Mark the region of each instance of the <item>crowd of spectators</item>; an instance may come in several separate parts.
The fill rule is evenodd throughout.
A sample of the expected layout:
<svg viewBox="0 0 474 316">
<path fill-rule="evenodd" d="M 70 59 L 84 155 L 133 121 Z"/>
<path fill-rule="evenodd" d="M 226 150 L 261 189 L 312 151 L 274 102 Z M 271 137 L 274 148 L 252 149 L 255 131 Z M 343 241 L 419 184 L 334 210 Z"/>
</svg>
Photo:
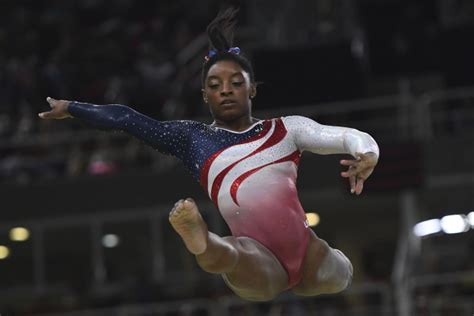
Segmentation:
<svg viewBox="0 0 474 316">
<path fill-rule="evenodd" d="M 176 56 L 193 39 L 204 30 L 212 9 L 199 10 L 200 6 L 184 0 L 171 2 L 139 2 L 127 0 L 110 2 L 99 0 L 82 1 L 51 1 L 47 3 L 27 2 L 22 5 L 11 1 L 11 7 L 2 8 L 8 15 L 0 21 L 0 40 L 3 48 L 0 54 L 1 66 L 1 103 L 6 106 L 6 111 L 2 108 L 2 114 L 7 114 L 16 122 L 25 114 L 43 109 L 45 93 L 61 98 L 88 100 L 93 100 L 98 103 L 121 103 L 132 104 L 160 117 L 164 115 L 161 111 L 166 99 L 173 96 L 177 77 L 184 76 L 176 64 Z M 25 122 L 24 130 L 32 127 Z"/>
<path fill-rule="evenodd" d="M 210 1 L 205 5 L 191 1 L 157 1 L 151 2 L 124 0 L 116 1 L 89 0 L 85 1 L 5 1 L 0 4 L 2 15 L 0 22 L 0 116 L 0 182 L 29 182 L 34 179 L 53 177 L 60 174 L 75 175 L 83 171 L 98 174 L 114 172 L 123 161 L 113 161 L 114 153 L 106 150 L 112 147 L 123 150 L 133 156 L 140 156 L 140 149 L 124 138 L 118 143 L 106 137 L 99 140 L 70 143 L 62 142 L 60 150 L 49 143 L 62 134 L 66 140 L 69 132 L 81 128 L 82 124 L 50 122 L 38 119 L 37 113 L 47 110 L 46 96 L 51 96 L 58 99 L 78 100 L 100 104 L 115 103 L 131 105 L 137 110 L 158 119 L 171 119 L 195 116 L 205 109 L 200 105 L 199 76 L 190 72 L 177 61 L 177 56 L 194 39 L 203 32 L 210 18 L 222 3 Z M 37 146 L 47 142 L 49 146 Z"/>
<path fill-rule="evenodd" d="M 59 99 L 79 100 L 99 104 L 115 103 L 126 104 L 143 113 L 158 119 L 192 118 L 205 115 L 207 111 L 201 102 L 199 70 L 184 63 L 178 56 L 200 35 L 220 7 L 239 3 L 242 11 L 239 27 L 251 26 L 257 28 L 260 38 L 252 40 L 261 43 L 264 39 L 269 47 L 290 45 L 292 39 L 299 43 L 305 42 L 322 45 L 328 39 L 353 37 L 351 52 L 357 55 L 361 49 L 367 54 L 366 39 L 359 43 L 367 35 L 372 47 L 370 64 L 374 72 L 380 72 L 380 64 L 396 65 L 401 62 L 408 67 L 419 64 L 417 59 L 410 60 L 384 53 L 396 51 L 383 43 L 398 33 L 377 18 L 380 7 L 367 4 L 358 7 L 349 1 L 329 1 L 323 0 L 296 5 L 283 1 L 262 1 L 253 4 L 243 1 L 144 1 L 122 0 L 112 2 L 104 0 L 41 1 L 21 0 L 17 1 L 2 1 L 0 5 L 0 142 L 0 183 L 22 183 L 68 175 L 113 173 L 125 169 L 141 167 L 148 168 L 162 158 L 154 152 L 139 148 L 134 142 L 124 137 L 93 136 L 79 137 L 70 133 L 85 128 L 78 122 L 52 122 L 38 119 L 36 114 L 49 108 L 44 99 L 49 96 Z M 414 3 L 401 8 L 413 14 L 402 14 L 397 24 L 422 30 L 437 23 L 433 10 L 433 5 Z M 193 65 L 199 65 L 206 50 L 205 42 L 201 50 L 194 55 Z M 425 27 L 418 27 L 413 16 L 426 18 L 419 20 Z M 415 46 L 405 54 L 416 57 Z M 265 95 L 265 85 L 261 89 L 260 98 Z M 124 151 L 126 155 L 115 155 L 116 151 Z M 412 32 L 405 30 L 404 36 L 411 36 Z M 342 87 L 333 89 L 342 95 Z M 309 89 L 302 88 L 309 95 L 314 95 Z M 367 23 L 359 22 L 362 16 Z M 413 36 L 425 37 L 415 32 Z M 384 27 L 373 27 L 378 23 Z M 420 70 L 415 67 L 408 71 Z"/>
</svg>

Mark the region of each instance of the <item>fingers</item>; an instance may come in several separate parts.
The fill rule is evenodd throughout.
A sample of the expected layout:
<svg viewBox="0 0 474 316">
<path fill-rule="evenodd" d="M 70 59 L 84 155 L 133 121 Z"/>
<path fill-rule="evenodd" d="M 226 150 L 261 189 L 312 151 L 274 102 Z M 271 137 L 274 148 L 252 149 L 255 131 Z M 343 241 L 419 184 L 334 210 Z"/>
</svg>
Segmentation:
<svg viewBox="0 0 474 316">
<path fill-rule="evenodd" d="M 350 166 L 348 170 L 349 171 L 341 172 L 341 176 L 347 178 L 349 178 L 350 190 L 351 193 L 356 193 L 357 191 L 357 185 L 356 180 L 358 179 L 357 176 L 357 170 L 354 166 Z"/>
<path fill-rule="evenodd" d="M 356 178 L 355 176 L 351 176 L 349 179 L 350 185 L 350 189 L 351 193 L 354 193 L 355 192 L 356 184 Z"/>
<path fill-rule="evenodd" d="M 340 164 L 346 166 L 351 166 L 356 165 L 358 161 L 356 160 L 342 160 L 341 159 Z"/>
<path fill-rule="evenodd" d="M 54 103 L 58 101 L 50 97 L 47 97 L 46 100 L 49 104 L 52 109 L 54 107 Z"/>
<path fill-rule="evenodd" d="M 360 195 L 362 192 L 365 179 L 353 176 L 352 176 L 350 177 L 349 178 L 350 186 L 350 190 L 351 194 L 353 194 Z"/>
<path fill-rule="evenodd" d="M 360 166 L 360 163 L 363 157 L 362 158 L 359 154 L 356 159 L 350 160 L 345 159 L 341 160 L 340 159 L 340 164 L 344 166 L 349 166 L 349 170 L 346 172 L 346 176 L 344 175 L 342 176 L 348 177 L 354 174 L 359 166 Z M 348 175 L 347 173 L 348 171 Z"/>
<path fill-rule="evenodd" d="M 365 180 L 362 178 L 354 176 L 350 176 L 349 179 L 350 186 L 350 190 L 351 194 L 354 194 L 359 195 L 362 193 L 364 182 Z"/>
<path fill-rule="evenodd" d="M 39 113 L 38 116 L 43 119 L 49 119 L 51 116 L 51 112 L 41 112 L 43 113 Z"/>
<path fill-rule="evenodd" d="M 358 178 L 357 181 L 357 183 L 355 187 L 355 191 L 356 195 L 360 195 L 361 194 L 363 189 L 364 179 L 362 178 Z"/>
<path fill-rule="evenodd" d="M 365 180 L 369 177 L 372 172 L 374 168 L 374 163 L 371 163 L 372 156 L 368 154 L 356 153 L 356 159 L 352 160 L 341 160 L 340 163 L 341 165 L 349 167 L 347 171 L 341 172 L 341 176 L 349 179 L 351 193 L 355 193 L 356 195 L 360 195 L 363 190 Z"/>
<path fill-rule="evenodd" d="M 358 172 L 358 170 L 356 166 L 350 166 L 348 170 L 346 171 L 341 172 L 341 176 L 347 178 L 352 177 L 350 176 L 355 176 Z"/>
<path fill-rule="evenodd" d="M 350 188 L 350 192 L 353 194 L 354 193 L 358 195 L 362 192 L 365 179 L 363 176 L 363 172 L 360 171 L 356 166 L 352 165 L 351 165 L 347 171 L 345 171 L 341 172 L 341 176 L 349 179 Z"/>
<path fill-rule="evenodd" d="M 362 154 L 358 154 L 358 155 L 357 159 L 353 160 L 342 160 L 341 159 L 340 164 L 349 167 L 347 171 L 341 172 L 341 176 L 344 177 L 348 178 L 352 176 L 357 176 L 361 174 L 364 174 L 367 170 L 372 169 L 374 165 L 370 162 L 366 155 Z M 368 176 L 363 177 L 365 180 Z"/>
<path fill-rule="evenodd" d="M 43 119 L 47 119 L 51 117 L 51 111 L 47 112 L 44 112 L 38 113 L 38 116 Z M 56 100 L 50 97 L 47 97 L 46 100 L 52 109 L 53 107 L 54 109 L 54 103 Z"/>
</svg>

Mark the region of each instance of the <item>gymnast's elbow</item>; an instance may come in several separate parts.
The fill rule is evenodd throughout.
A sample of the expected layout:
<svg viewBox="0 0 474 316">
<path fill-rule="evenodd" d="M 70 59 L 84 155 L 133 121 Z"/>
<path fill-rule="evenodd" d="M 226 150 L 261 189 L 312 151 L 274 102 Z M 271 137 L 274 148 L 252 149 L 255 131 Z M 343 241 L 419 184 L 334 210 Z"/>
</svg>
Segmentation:
<svg viewBox="0 0 474 316">
<path fill-rule="evenodd" d="M 346 150 L 350 153 L 355 157 L 359 154 L 367 154 L 371 153 L 375 155 L 378 160 L 380 154 L 380 150 L 378 145 L 374 138 L 369 134 L 365 132 L 360 131 L 356 129 L 348 129 L 344 134 L 344 147 L 348 149 Z"/>
<path fill-rule="evenodd" d="M 380 150 L 378 144 L 374 138 L 369 134 L 365 132 L 359 132 L 362 134 L 364 147 L 364 154 L 367 154 L 372 153 L 376 155 L 377 158 L 377 160 L 380 154 Z"/>
</svg>

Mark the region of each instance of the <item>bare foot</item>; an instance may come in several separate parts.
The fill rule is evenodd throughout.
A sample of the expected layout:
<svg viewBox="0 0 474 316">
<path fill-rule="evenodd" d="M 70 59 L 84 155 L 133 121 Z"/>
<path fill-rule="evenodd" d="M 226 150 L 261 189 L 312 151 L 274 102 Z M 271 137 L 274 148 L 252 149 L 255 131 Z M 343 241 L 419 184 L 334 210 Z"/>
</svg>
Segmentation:
<svg viewBox="0 0 474 316">
<path fill-rule="evenodd" d="M 185 200 L 179 200 L 174 206 L 169 215 L 169 220 L 174 229 L 182 238 L 187 248 L 192 254 L 197 255 L 201 254 L 206 250 L 207 244 L 208 231 L 207 226 L 200 214 L 196 204 L 192 199 L 188 198 Z"/>
</svg>

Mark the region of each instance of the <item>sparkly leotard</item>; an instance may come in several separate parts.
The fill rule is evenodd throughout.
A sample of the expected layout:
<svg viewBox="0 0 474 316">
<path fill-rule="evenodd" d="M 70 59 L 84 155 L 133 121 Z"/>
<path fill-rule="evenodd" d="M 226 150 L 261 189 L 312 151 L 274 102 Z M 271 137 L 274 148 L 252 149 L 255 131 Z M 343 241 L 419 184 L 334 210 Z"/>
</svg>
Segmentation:
<svg viewBox="0 0 474 316">
<path fill-rule="evenodd" d="M 378 154 L 377 144 L 368 134 L 347 128 L 321 125 L 305 117 L 293 116 L 259 121 L 243 132 L 235 132 L 193 121 L 157 121 L 139 113 L 124 105 L 103 105 L 99 106 L 85 103 L 72 102 L 68 108 L 71 115 L 101 129 L 116 129 L 125 131 L 144 141 L 161 152 L 173 155 L 182 161 L 207 192 L 219 210 L 234 236 L 246 236 L 258 241 L 273 253 L 288 273 L 288 288 L 292 287 L 301 280 L 302 266 L 310 236 L 305 214 L 298 198 L 296 188 L 297 168 L 302 151 L 307 150 L 321 154 L 340 153 L 374 152 Z"/>
</svg>

